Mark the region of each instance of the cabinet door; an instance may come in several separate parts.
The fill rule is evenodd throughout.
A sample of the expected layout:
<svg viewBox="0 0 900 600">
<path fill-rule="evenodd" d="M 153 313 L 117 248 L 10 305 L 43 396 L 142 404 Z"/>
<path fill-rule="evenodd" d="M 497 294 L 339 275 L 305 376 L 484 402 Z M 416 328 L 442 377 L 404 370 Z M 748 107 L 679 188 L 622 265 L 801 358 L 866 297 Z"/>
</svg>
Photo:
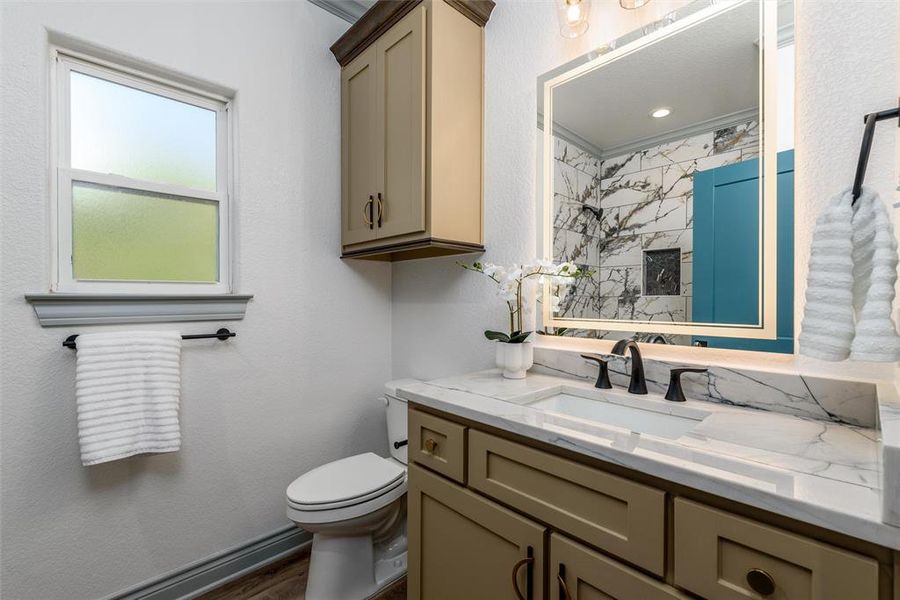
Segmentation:
<svg viewBox="0 0 900 600">
<path fill-rule="evenodd" d="M 517 585 L 522 598 L 543 600 L 544 529 L 535 523 L 415 465 L 410 465 L 408 494 L 409 510 L 409 551 L 408 596 L 409 600 L 516 600 L 518 596 L 512 585 Z M 530 556 L 534 560 L 522 563 Z"/>
<path fill-rule="evenodd" d="M 688 597 L 674 588 L 631 569 L 620 563 L 556 533 L 552 533 L 550 543 L 550 600 L 629 600 L 633 599 L 650 600 L 666 600 L 685 599 Z"/>
<path fill-rule="evenodd" d="M 381 121 L 379 150 L 376 154 L 377 193 L 381 195 L 376 200 L 376 236 L 382 238 L 425 231 L 425 50 L 426 8 L 422 4 L 388 30 L 376 43 L 378 67 L 377 88 L 378 114 Z"/>
<path fill-rule="evenodd" d="M 378 190 L 378 179 L 376 175 L 380 122 L 377 111 L 377 51 L 372 45 L 342 70 L 341 78 L 342 184 L 342 244 L 347 245 L 375 239 L 376 229 L 373 218 L 375 210 L 375 196 Z"/>
</svg>

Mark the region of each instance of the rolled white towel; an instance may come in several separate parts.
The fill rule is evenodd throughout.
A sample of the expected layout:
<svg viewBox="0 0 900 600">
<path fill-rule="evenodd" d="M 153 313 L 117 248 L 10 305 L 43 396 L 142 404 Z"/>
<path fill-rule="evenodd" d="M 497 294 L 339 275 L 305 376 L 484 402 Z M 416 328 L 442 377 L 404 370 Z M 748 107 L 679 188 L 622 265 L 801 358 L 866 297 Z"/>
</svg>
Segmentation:
<svg viewBox="0 0 900 600">
<path fill-rule="evenodd" d="M 893 225 L 885 207 L 876 193 L 865 187 L 856 204 L 853 220 L 854 305 L 857 316 L 856 333 L 851 345 L 850 360 L 884 362 L 900 362 L 900 341 L 892 315 L 898 264 L 897 246 Z"/>
<path fill-rule="evenodd" d="M 847 359 L 868 361 L 893 362 L 900 360 L 900 342 L 892 316 L 892 306 L 897 275 L 897 246 L 889 216 L 877 194 L 869 188 L 864 189 L 854 205 L 850 188 L 831 199 L 817 220 L 811 248 L 804 315 L 799 340 L 800 353 L 832 362 Z"/>
<path fill-rule="evenodd" d="M 847 359 L 855 330 L 852 299 L 853 274 L 852 245 L 852 210 L 849 198 L 846 193 L 833 197 L 817 219 L 811 247 L 807 283 L 805 309 L 799 341 L 801 353 L 825 360 L 835 361 Z"/>
<path fill-rule="evenodd" d="M 144 453 L 170 452 L 179 450 L 181 442 L 178 415 L 180 396 L 180 363 L 181 337 L 178 332 L 162 331 L 133 331 L 83 334 L 77 338 L 76 394 L 78 431 L 82 463 L 87 466 Z"/>
</svg>

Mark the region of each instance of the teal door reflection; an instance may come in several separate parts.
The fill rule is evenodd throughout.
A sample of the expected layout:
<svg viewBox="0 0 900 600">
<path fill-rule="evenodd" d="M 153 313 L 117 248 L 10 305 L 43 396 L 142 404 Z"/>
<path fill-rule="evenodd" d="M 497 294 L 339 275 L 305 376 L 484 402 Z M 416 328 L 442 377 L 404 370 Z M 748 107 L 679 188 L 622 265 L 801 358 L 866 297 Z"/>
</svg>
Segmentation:
<svg viewBox="0 0 900 600">
<path fill-rule="evenodd" d="M 759 162 L 754 159 L 740 163 L 699 172 L 693 177 L 694 235 L 693 289 L 692 322 L 749 325 L 758 323 L 759 299 Z M 704 342 L 710 347 L 788 353 L 793 353 L 793 310 L 794 150 L 779 152 L 777 159 L 777 339 L 771 340 L 694 336 L 693 343 Z"/>
</svg>

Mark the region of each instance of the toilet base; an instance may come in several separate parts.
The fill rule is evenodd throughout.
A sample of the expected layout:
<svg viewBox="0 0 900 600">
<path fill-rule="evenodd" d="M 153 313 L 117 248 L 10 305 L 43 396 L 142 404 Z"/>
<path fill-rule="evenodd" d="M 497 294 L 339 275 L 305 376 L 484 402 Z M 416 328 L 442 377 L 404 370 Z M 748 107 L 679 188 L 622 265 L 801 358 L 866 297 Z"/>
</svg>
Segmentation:
<svg viewBox="0 0 900 600">
<path fill-rule="evenodd" d="M 407 567 L 406 538 L 402 535 L 389 542 L 373 543 L 372 536 L 338 536 L 314 533 L 306 594 L 306 600 L 364 600 L 373 596 L 405 574 Z"/>
</svg>

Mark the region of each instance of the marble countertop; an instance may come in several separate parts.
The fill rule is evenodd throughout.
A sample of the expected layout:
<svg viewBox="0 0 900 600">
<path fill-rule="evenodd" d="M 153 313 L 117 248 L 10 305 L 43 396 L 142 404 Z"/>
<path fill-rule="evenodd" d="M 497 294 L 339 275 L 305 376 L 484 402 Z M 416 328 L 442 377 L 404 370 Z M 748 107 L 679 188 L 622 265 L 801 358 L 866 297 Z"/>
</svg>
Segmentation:
<svg viewBox="0 0 900 600">
<path fill-rule="evenodd" d="M 402 386 L 398 395 L 415 403 L 524 436 L 739 502 L 881 545 L 900 550 L 900 528 L 887 523 L 897 496 L 888 502 L 882 492 L 882 455 L 881 432 L 875 429 L 696 400 L 679 403 L 668 402 L 656 394 L 636 396 L 619 389 L 596 390 L 584 380 L 532 372 L 523 380 L 505 380 L 496 369 Z M 670 415 L 702 418 L 698 425 L 679 437 L 659 437 L 532 407 L 528 404 L 562 391 L 585 397 Z M 881 403 L 881 418 L 896 444 L 895 466 L 900 466 L 900 401 Z M 899 475 L 894 472 L 883 484 L 896 486 Z"/>
</svg>

